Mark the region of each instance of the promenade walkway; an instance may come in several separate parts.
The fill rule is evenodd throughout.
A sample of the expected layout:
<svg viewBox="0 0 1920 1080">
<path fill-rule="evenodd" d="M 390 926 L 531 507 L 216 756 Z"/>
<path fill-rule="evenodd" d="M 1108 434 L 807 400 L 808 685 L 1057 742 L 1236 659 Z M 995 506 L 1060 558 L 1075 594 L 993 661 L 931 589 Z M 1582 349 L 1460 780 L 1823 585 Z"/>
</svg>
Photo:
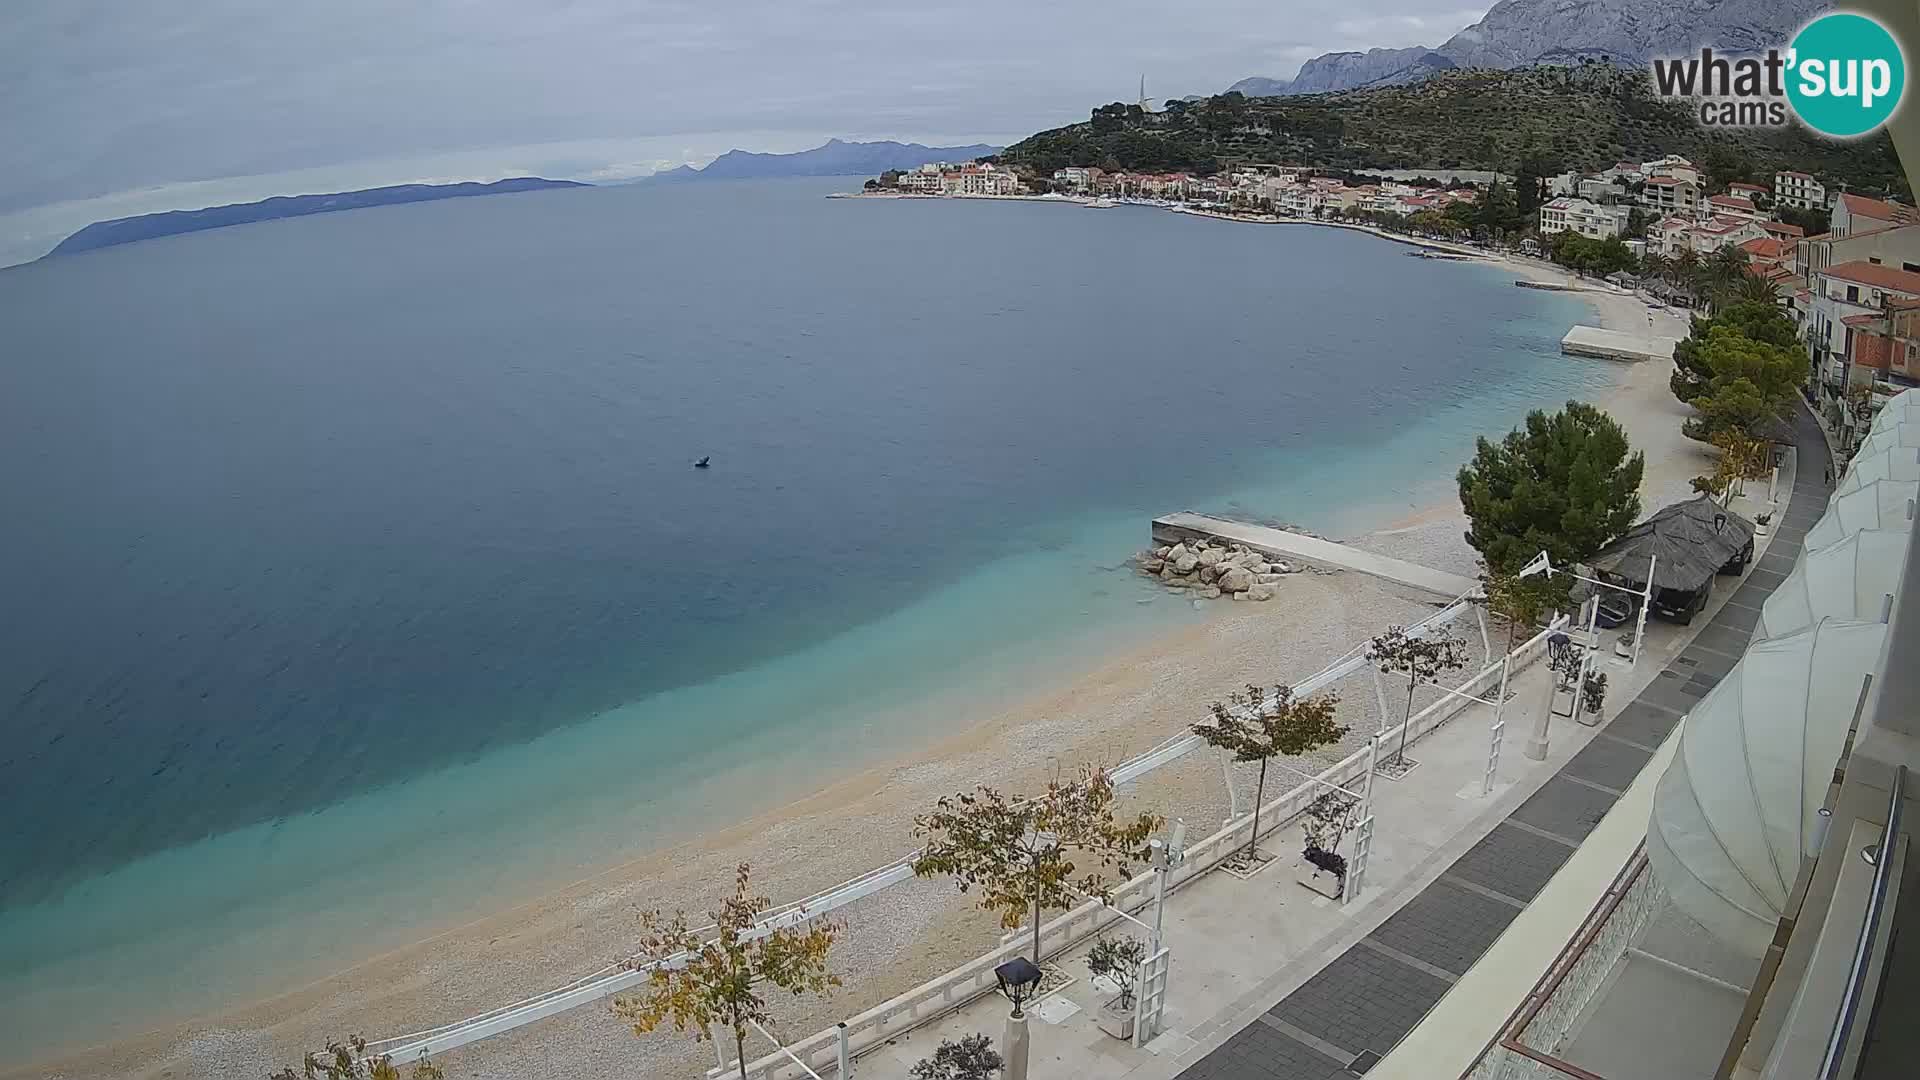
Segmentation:
<svg viewBox="0 0 1920 1080">
<path fill-rule="evenodd" d="M 1549 704 L 1549 672 L 1538 663 L 1513 680 L 1495 790 L 1483 793 L 1492 709 L 1472 705 L 1408 750 L 1421 765 L 1402 779 L 1375 784 L 1377 827 L 1366 892 L 1350 906 L 1333 903 L 1303 888 L 1293 864 L 1298 834 L 1287 829 L 1263 842 L 1279 859 L 1249 880 L 1218 871 L 1195 878 L 1175 893 L 1165 914 L 1165 934 L 1173 956 L 1169 1009 L 1163 1032 L 1144 1052 L 1099 1031 L 1097 1009 L 1114 991 L 1094 983 L 1084 963 L 1085 944 L 1056 960 L 1076 981 L 1032 1007 L 1032 1080 L 1111 1076 L 1139 1080 L 1345 1077 L 1391 1049 L 1474 963 L 1563 863 L 1639 772 L 1685 711 L 1731 668 L 1759 615 L 1760 602 L 1783 578 L 1828 495 L 1817 466 L 1786 482 L 1780 524 L 1745 579 L 1725 578 L 1706 619 L 1688 628 L 1652 623 L 1638 669 L 1608 655 L 1604 665 L 1615 691 L 1605 724 L 1593 729 L 1554 716 L 1547 760 L 1531 761 L 1521 751 Z M 902 1076 L 941 1041 L 976 1032 L 1001 1035 L 1007 1003 L 989 995 L 858 1058 L 857 1076 Z M 1826 448 L 1806 417 L 1799 460 L 1820 462 Z M 1123 924 L 1108 933 L 1140 934 Z M 1212 823 L 1188 822 L 1200 834 Z"/>
<path fill-rule="evenodd" d="M 1750 638 L 1766 597 L 1783 581 L 1801 551 L 1805 533 L 1824 511 L 1831 489 L 1818 464 L 1829 460 L 1827 445 L 1813 418 L 1803 410 L 1796 419 L 1797 461 L 1813 466 L 1797 469 L 1789 502 L 1763 555 L 1702 630 L 1555 775 L 1392 915 L 1337 956 L 1316 958 L 1317 971 L 1283 970 L 1275 979 L 1291 987 L 1264 1000 L 1251 996 L 1239 1013 L 1189 1033 L 1205 1055 L 1178 1074 L 1185 1080 L 1320 1080 L 1363 1075 L 1423 1018 L 1542 888 L 1641 771 L 1684 714 L 1731 670 Z"/>
</svg>

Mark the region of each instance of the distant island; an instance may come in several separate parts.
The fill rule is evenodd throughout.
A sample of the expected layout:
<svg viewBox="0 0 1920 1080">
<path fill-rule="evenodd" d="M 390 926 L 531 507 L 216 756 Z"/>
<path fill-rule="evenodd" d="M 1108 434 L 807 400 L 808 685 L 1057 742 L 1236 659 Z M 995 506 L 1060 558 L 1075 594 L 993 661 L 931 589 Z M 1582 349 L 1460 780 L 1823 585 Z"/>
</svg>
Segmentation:
<svg viewBox="0 0 1920 1080">
<path fill-rule="evenodd" d="M 754 153 L 736 149 L 720 156 L 702 168 L 685 166 L 655 174 L 649 181 L 676 182 L 695 180 L 874 175 L 892 170 L 904 171 L 939 162 L 962 162 L 997 154 L 1002 148 L 985 144 L 949 147 L 929 147 L 921 144 L 890 141 L 854 142 L 831 139 L 817 148 L 790 154 Z"/>
<path fill-rule="evenodd" d="M 253 202 L 223 205 L 201 209 L 160 212 L 98 222 L 87 226 L 64 239 L 46 257 L 65 255 L 155 238 L 250 223 L 378 206 L 527 191 L 591 186 L 583 183 L 520 176 L 488 183 L 422 184 L 397 185 L 337 193 L 273 197 Z"/>
</svg>

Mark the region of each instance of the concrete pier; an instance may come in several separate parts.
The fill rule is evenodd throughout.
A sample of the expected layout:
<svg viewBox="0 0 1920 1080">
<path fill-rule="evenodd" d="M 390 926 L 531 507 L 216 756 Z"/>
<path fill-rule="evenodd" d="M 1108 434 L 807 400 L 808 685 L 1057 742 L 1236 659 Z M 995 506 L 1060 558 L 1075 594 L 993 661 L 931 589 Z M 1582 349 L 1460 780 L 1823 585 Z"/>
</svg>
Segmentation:
<svg viewBox="0 0 1920 1080">
<path fill-rule="evenodd" d="M 1287 562 L 1363 573 L 1400 585 L 1452 599 L 1474 589 L 1479 583 L 1466 577 L 1375 554 L 1341 544 L 1290 531 L 1189 512 L 1181 512 L 1154 519 L 1151 531 L 1155 544 L 1171 544 L 1200 537 L 1234 543 Z"/>
<path fill-rule="evenodd" d="M 1648 360 L 1665 360 L 1671 358 L 1677 340 L 1671 337 L 1643 332 L 1624 332 L 1583 325 L 1572 328 L 1562 340 L 1562 352 L 1568 355 L 1637 362 Z"/>
</svg>

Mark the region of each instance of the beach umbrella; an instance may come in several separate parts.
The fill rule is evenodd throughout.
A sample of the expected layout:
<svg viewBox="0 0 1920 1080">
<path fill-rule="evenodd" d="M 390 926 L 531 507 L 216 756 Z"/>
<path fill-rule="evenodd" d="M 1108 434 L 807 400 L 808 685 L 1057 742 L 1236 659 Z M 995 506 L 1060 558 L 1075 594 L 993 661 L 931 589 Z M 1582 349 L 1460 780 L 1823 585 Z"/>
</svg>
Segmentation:
<svg viewBox="0 0 1920 1080">
<path fill-rule="evenodd" d="M 1885 430 L 1871 432 L 1854 453 L 1853 460 L 1868 458 L 1889 450 L 1905 448 L 1920 448 L 1920 423 L 1896 424 Z"/>
<path fill-rule="evenodd" d="M 1845 474 L 1836 488 L 1836 493 L 1845 493 L 1857 490 L 1866 484 L 1878 480 L 1920 481 L 1920 448 L 1908 447 L 1892 447 L 1869 456 L 1857 457 L 1848 464 Z"/>
<path fill-rule="evenodd" d="M 1829 617 L 1847 620 L 1880 621 L 1888 595 L 1897 595 L 1911 533 L 1907 530 L 1865 529 L 1821 549 L 1805 549 L 1787 577 L 1765 601 L 1754 638 L 1769 639 L 1801 630 Z"/>
<path fill-rule="evenodd" d="M 1920 498 L 1920 481 L 1877 480 L 1864 484 L 1855 491 L 1831 496 L 1827 510 L 1805 534 L 1803 550 L 1817 550 L 1837 542 L 1862 529 L 1912 529 L 1914 501 Z"/>
<path fill-rule="evenodd" d="M 1654 564 L 1655 588 L 1694 591 L 1704 586 L 1728 562 L 1746 548 L 1753 538 L 1753 524 L 1704 495 L 1669 505 L 1607 544 L 1588 564 L 1612 577 L 1641 586 L 1646 583 L 1649 562 Z"/>
<path fill-rule="evenodd" d="M 1879 667 L 1886 631 L 1884 623 L 1825 620 L 1799 632 L 1751 645 L 1739 663 L 1684 719 L 1677 751 L 1657 786 L 1645 847 L 1652 871 L 1675 905 L 1725 943 L 1757 959 L 1771 940 L 1803 859 L 1816 855 L 1823 834 L 1818 813 L 1847 737 L 1864 677 Z"/>
</svg>

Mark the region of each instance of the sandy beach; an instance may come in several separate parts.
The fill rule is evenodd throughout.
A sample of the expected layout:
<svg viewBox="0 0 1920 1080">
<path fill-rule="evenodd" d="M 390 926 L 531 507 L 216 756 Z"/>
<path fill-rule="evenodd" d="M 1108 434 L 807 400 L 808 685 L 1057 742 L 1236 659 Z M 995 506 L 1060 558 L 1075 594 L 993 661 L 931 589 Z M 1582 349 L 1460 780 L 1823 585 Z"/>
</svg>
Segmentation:
<svg viewBox="0 0 1920 1080">
<path fill-rule="evenodd" d="M 1118 763 L 1203 719 L 1206 705 L 1249 683 L 1294 682 L 1391 624 L 1415 621 L 1433 610 L 1436 598 L 1401 592 L 1356 574 L 1302 573 L 1287 578 L 1271 603 L 1207 603 L 1202 620 L 1141 647 L 1061 670 L 1041 689 L 985 709 L 946 700 L 945 742 L 842 778 L 800 801 L 743 822 L 718 822 L 698 839 L 604 871 L 529 903 L 366 961 L 269 1000 L 43 1064 L 0 1072 L 0 1077 L 261 1077 L 336 1035 L 390 1036 L 455 1020 L 586 975 L 626 953 L 644 907 L 704 911 L 741 861 L 754 864 L 756 889 L 778 901 L 807 896 L 912 850 L 911 818 L 941 796 L 984 782 L 1023 792 L 1083 763 Z M 784 1015 L 781 1031 L 800 1036 L 895 995 L 991 947 L 999 929 L 944 881 L 916 881 L 889 889 L 841 911 L 847 929 L 831 957 L 847 986 L 826 1002 L 807 1000 Z M 442 1056 L 449 1077 L 684 1077 L 712 1064 L 712 1051 L 670 1031 L 637 1038 L 600 1002 Z M 1641 497 L 1648 510 L 1689 493 L 1687 479 L 1705 470 L 1709 453 L 1679 433 L 1685 409 L 1667 393 L 1668 365 L 1565 358 L 1556 362 L 1609 365 L 1615 384 L 1598 403 L 1620 421 L 1648 461 Z M 1227 812 L 1220 758 L 1198 752 L 1153 773 L 1124 795 L 1125 805 L 1185 819 L 1199 835 L 1211 831 Z M 1476 572 L 1458 505 L 1450 496 L 1353 542 L 1371 550 L 1465 574 Z M 1638 298 L 1579 281 L 1543 262 L 1488 259 L 1517 278 L 1575 284 L 1601 327 L 1644 331 L 1650 309 Z M 1341 721 L 1364 733 L 1379 724 L 1371 701 L 1354 696 L 1342 704 Z M 1677 336 L 1685 331 L 1684 316 L 1656 309 L 1656 326 Z M 1317 756 L 1331 762 L 1362 740 L 1354 736 Z"/>
</svg>

